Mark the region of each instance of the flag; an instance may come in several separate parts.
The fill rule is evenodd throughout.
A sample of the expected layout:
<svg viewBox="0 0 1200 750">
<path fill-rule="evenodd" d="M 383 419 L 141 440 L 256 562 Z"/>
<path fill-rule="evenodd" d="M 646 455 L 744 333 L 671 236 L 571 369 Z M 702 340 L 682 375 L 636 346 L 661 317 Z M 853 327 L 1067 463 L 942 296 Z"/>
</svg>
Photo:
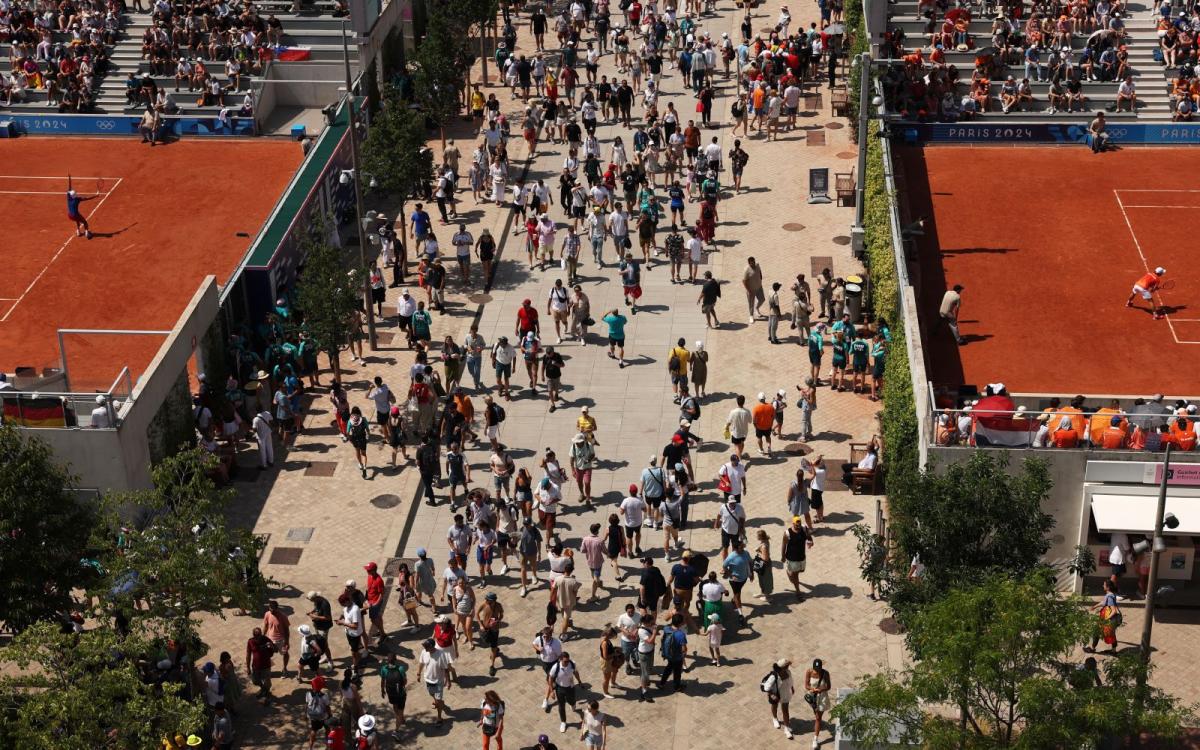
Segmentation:
<svg viewBox="0 0 1200 750">
<path fill-rule="evenodd" d="M 5 423 L 28 427 L 66 427 L 65 413 L 61 399 L 54 397 L 38 397 L 22 396 L 18 398 L 6 398 L 3 402 L 3 414 Z"/>
</svg>

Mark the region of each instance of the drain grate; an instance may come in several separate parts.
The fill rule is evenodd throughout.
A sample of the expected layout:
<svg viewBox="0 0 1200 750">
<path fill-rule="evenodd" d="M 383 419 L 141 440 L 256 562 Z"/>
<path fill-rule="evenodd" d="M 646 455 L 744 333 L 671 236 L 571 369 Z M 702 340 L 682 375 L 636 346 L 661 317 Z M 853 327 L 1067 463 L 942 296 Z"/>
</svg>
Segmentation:
<svg viewBox="0 0 1200 750">
<path fill-rule="evenodd" d="M 826 146 L 826 138 L 824 130 L 809 130 L 806 137 L 806 142 L 808 146 Z"/>
<path fill-rule="evenodd" d="M 292 566 L 297 565 L 304 550 L 298 547 L 276 547 L 272 551 L 267 564 L 286 566 Z"/>
<path fill-rule="evenodd" d="M 383 509 L 390 509 L 399 506 L 402 502 L 399 496 L 392 494 L 382 494 L 371 499 L 370 502 L 373 506 Z"/>
<path fill-rule="evenodd" d="M 286 537 L 288 541 L 305 542 L 310 542 L 315 529 L 314 527 L 301 527 L 288 530 Z"/>
<path fill-rule="evenodd" d="M 332 477 L 336 471 L 337 463 L 329 461 L 315 461 L 309 462 L 304 472 L 305 476 L 326 477 Z"/>
</svg>

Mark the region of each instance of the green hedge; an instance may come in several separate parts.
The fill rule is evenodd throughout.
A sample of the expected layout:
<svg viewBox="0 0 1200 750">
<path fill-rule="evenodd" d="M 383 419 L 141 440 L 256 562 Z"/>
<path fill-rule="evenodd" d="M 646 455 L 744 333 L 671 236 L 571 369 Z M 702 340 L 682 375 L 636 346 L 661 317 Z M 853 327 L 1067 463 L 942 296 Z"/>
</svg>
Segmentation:
<svg viewBox="0 0 1200 750">
<path fill-rule="evenodd" d="M 868 36 L 866 31 L 862 0 L 847 0 L 844 6 L 844 23 L 849 35 L 849 45 L 845 51 L 847 67 L 850 61 L 869 49 Z M 852 139 L 857 143 L 858 114 L 860 86 L 854 73 L 856 68 L 846 67 L 844 74 L 844 79 L 848 88 L 849 107 L 847 111 Z"/>
<path fill-rule="evenodd" d="M 887 455 L 885 466 L 889 494 L 903 493 L 917 472 L 919 460 L 918 426 L 900 302 L 889 210 L 889 204 L 883 167 L 882 145 L 879 139 L 871 138 L 868 142 L 867 171 L 864 185 L 865 197 L 864 219 L 866 256 L 871 284 L 871 302 L 876 315 L 885 317 L 893 332 L 886 364 L 883 394 L 882 429 Z"/>
</svg>

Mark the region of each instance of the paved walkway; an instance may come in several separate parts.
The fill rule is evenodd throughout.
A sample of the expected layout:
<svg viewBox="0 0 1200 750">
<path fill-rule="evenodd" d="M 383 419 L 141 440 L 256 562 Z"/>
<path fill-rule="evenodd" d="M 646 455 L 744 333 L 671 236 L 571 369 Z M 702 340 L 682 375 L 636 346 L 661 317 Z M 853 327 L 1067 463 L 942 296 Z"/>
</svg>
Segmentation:
<svg viewBox="0 0 1200 750">
<path fill-rule="evenodd" d="M 665 265 L 643 273 L 644 306 L 629 320 L 626 369 L 607 358 L 596 334 L 589 345 L 563 344 L 567 406 L 550 414 L 543 393 L 509 402 L 502 440 L 516 451 L 517 464 L 540 476 L 534 457 L 550 446 L 565 456 L 580 405 L 588 405 L 597 420 L 602 466 L 594 481 L 597 510 L 583 510 L 571 485 L 558 531 L 567 546 L 575 547 L 591 522 L 603 522 L 652 454 L 658 454 L 678 423 L 666 369 L 667 350 L 677 337 L 703 342 L 711 357 L 707 396 L 695 432 L 707 441 L 695 458 L 700 490 L 684 538 L 689 547 L 713 556 L 720 539 L 709 523 L 717 508 L 714 475 L 729 451 L 721 432 L 736 395 L 787 389 L 794 404 L 794 387 L 807 372 L 807 357 L 784 322 L 785 344 L 771 346 L 762 320 L 749 325 L 739 280 L 749 254 L 763 264 L 765 282 L 781 281 L 786 301 L 791 280 L 830 264 L 836 276 L 862 271 L 848 251 L 852 209 L 806 203 L 808 167 L 850 172 L 854 151 L 842 122 L 831 117 L 826 90 L 821 107 L 800 117 L 801 128 L 769 143 L 760 137 L 743 139 L 750 156 L 742 194 L 720 202 L 719 251 L 709 254 L 702 269 L 727 282 L 718 311 L 723 327 L 707 331 L 696 301 L 699 286 L 671 284 Z M 837 465 L 849 457 L 849 441 L 867 439 L 874 431 L 874 405 L 865 397 L 822 391 L 814 441 L 799 442 L 797 409 L 787 411 L 785 448 L 769 460 L 752 453 L 746 504 L 751 534 L 761 528 L 770 533 L 776 558 L 786 510 L 786 490 L 803 453 L 824 454 L 831 464 L 827 523 L 820 525 L 803 581 L 812 595 L 803 605 L 778 590 L 787 584 L 782 569 L 775 569 L 777 594 L 767 603 L 755 601 L 747 627 L 726 634 L 726 667 L 714 667 L 705 656 L 688 661 L 687 696 L 660 696 L 654 704 L 638 704 L 620 687 L 601 707 L 611 718 L 610 748 L 670 740 L 674 748 L 727 747 L 753 729 L 763 744 L 783 746 L 784 734 L 774 729 L 758 682 L 773 660 L 787 656 L 801 670 L 815 657 L 823 658 L 837 689 L 862 674 L 902 663 L 900 641 L 878 629 L 887 608 L 866 598 L 849 525 L 874 519 L 877 498 L 851 495 L 836 481 Z M 277 597 L 296 625 L 307 621 L 304 592 L 315 588 L 333 601 L 347 577 L 363 581 L 365 562 L 412 558 L 418 547 L 426 547 L 441 569 L 446 559 L 447 505 L 416 505 L 417 471 L 385 468 L 387 451 L 373 442 L 370 480 L 360 478 L 351 450 L 336 438 L 326 400 L 320 397 L 308 415 L 305 432 L 274 472 L 242 485 L 236 518 L 269 537 L 262 570 L 280 583 Z M 562 747 L 578 744 L 578 729 L 559 735 L 557 718 L 539 710 L 543 684 L 529 645 L 544 617 L 547 591 L 538 588 L 522 600 L 510 574 L 493 586 L 507 612 L 501 643 L 508 660 L 496 678 L 488 678 L 486 653 L 464 651 L 458 667 L 463 682 L 447 694 L 454 721 L 434 729 L 428 702 L 414 673 L 404 744 L 419 747 L 465 746 L 477 742 L 476 713 L 484 689 L 496 689 L 508 705 L 506 738 L 524 747 L 545 731 Z M 460 342 L 474 319 L 489 344 L 512 330 L 520 300 L 531 297 L 544 313 L 546 294 L 560 272 L 529 270 L 521 237 L 507 236 L 496 286 L 489 295 L 464 294 L 451 272 L 448 315 L 435 317 L 434 339 L 450 333 Z M 237 730 L 246 747 L 294 747 L 306 736 L 300 684 L 277 679 L 274 692 L 283 698 L 268 710 L 244 701 Z M 608 569 L 601 599 L 577 613 L 578 637 L 567 642 L 580 664 L 588 696 L 598 695 L 597 634 L 636 593 L 631 586 L 615 587 Z M 411 356 L 398 336 L 345 375 L 352 401 L 369 412 L 365 389 L 376 374 L 397 390 L 406 388 Z M 231 616 L 206 624 L 204 635 L 215 651 L 229 650 L 240 663 L 253 618 Z M 581 271 L 594 314 L 621 304 L 615 267 L 596 270 L 589 262 Z M 510 211 L 474 205 L 468 191 L 459 203 L 476 237 L 485 226 L 500 240 Z M 411 659 L 427 631 L 398 630 L 404 619 L 397 606 L 389 606 L 384 619 L 402 658 Z M 562 148 L 544 143 L 529 172 L 553 185 L 564 155 Z M 740 16 L 724 1 L 719 16 L 703 19 L 700 30 L 737 39 Z M 372 665 L 367 671 L 366 702 L 387 731 L 393 729 Z M 678 74 L 669 70 L 662 86 L 684 119 L 694 115 L 694 98 L 682 94 Z M 486 442 L 468 451 L 478 485 L 487 487 Z M 796 741 L 811 740 L 811 712 L 796 698 Z M 779 5 L 773 0 L 754 11 L 755 30 L 773 24 Z M 714 120 L 726 123 L 732 83 L 722 82 Z M 602 125 L 598 133 L 605 156 L 615 134 L 631 142 L 630 132 Z M 804 26 L 817 18 L 815 2 L 791 10 Z M 518 105 L 503 88 L 493 87 L 511 118 Z M 348 647 L 336 633 L 332 646 L 341 669 Z M 715 133 L 727 152 L 733 141 L 727 123 Z M 527 154 L 516 138 L 509 151 L 518 167 Z M 466 157 L 474 140 L 464 136 L 457 142 Z M 612 56 L 604 57 L 601 73 L 614 74 Z M 698 205 L 688 204 L 688 220 L 694 220 Z M 700 637 L 690 647 L 706 653 Z M 660 539 L 650 531 L 647 549 Z"/>
</svg>

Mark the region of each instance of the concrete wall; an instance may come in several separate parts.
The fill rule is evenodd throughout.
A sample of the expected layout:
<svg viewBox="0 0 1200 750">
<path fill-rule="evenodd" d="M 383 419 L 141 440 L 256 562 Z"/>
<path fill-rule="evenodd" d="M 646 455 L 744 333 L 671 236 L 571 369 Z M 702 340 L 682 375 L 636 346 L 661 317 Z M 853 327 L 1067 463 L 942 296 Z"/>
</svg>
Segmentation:
<svg viewBox="0 0 1200 750">
<path fill-rule="evenodd" d="M 1025 459 L 1036 458 L 1046 462 L 1049 476 L 1053 484 L 1043 509 L 1055 519 L 1055 525 L 1050 533 L 1051 543 L 1047 558 L 1052 565 L 1061 569 L 1074 557 L 1076 546 L 1087 543 L 1090 508 L 1086 500 L 1084 486 L 1089 460 L 1095 468 L 1096 462 L 1143 462 L 1157 460 L 1158 456 L 1141 451 L 1102 451 L 1080 450 L 1014 449 L 1005 451 L 1009 459 L 1008 471 L 1012 474 L 1018 474 Z M 964 461 L 976 450 L 1000 450 L 968 447 L 952 447 L 929 445 L 930 466 L 935 469 Z M 1172 463 L 1200 463 L 1200 455 L 1172 453 Z M 1069 589 L 1079 591 L 1083 582 L 1064 573 L 1060 580 Z M 1089 479 L 1095 479 L 1100 474 L 1095 474 Z"/>
<path fill-rule="evenodd" d="M 272 113 L 275 109 L 277 102 L 275 85 L 264 82 L 271 79 L 271 70 L 278 62 L 269 60 L 262 79 L 254 81 L 251 85 L 255 96 L 255 107 L 254 116 L 256 123 L 256 132 L 263 133 Z"/>
<path fill-rule="evenodd" d="M 41 429 L 20 428 L 25 432 L 46 442 L 78 478 L 79 486 L 86 489 L 119 491 L 150 488 L 151 449 L 148 437 L 151 424 L 185 372 L 193 353 L 193 340 L 199 343 L 216 318 L 218 310 L 218 287 L 215 276 L 207 276 L 145 372 L 134 386 L 132 399 L 122 406 L 120 414 L 122 421 L 118 429 L 96 430 L 85 428 Z"/>
<path fill-rule="evenodd" d="M 342 94 L 345 79 L 344 66 L 340 63 L 296 62 L 284 62 L 274 61 L 269 69 L 265 87 L 274 90 L 273 107 L 294 106 L 319 109 L 337 101 Z"/>
</svg>

